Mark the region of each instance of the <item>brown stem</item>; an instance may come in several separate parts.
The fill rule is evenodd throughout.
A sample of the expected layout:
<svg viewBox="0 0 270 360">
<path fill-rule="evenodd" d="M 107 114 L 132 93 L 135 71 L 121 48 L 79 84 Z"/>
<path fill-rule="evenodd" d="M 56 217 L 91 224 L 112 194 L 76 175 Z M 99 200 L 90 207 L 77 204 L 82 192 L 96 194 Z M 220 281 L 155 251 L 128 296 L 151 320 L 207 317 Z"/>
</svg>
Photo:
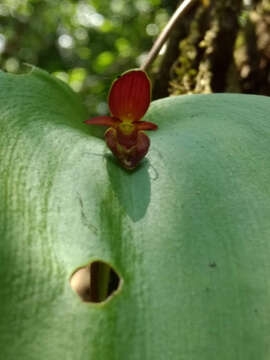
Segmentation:
<svg viewBox="0 0 270 360">
<path fill-rule="evenodd" d="M 141 69 L 145 71 L 151 64 L 154 60 L 158 54 L 161 48 L 168 38 L 170 33 L 179 19 L 181 17 L 189 10 L 192 5 L 194 5 L 197 0 L 183 0 L 170 19 L 168 23 L 162 31 L 152 47 L 144 63 L 142 64 Z"/>
</svg>

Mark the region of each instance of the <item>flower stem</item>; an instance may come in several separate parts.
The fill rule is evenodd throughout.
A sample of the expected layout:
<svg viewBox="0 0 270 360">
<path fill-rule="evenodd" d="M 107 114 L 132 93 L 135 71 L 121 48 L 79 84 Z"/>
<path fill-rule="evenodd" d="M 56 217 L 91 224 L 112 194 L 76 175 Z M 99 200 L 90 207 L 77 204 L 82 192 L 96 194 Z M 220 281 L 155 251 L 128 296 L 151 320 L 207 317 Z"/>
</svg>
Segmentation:
<svg viewBox="0 0 270 360">
<path fill-rule="evenodd" d="M 99 279 L 98 294 L 99 300 L 100 302 L 106 300 L 108 293 L 109 286 L 110 274 L 111 269 L 108 265 L 104 263 L 100 263 L 99 270 Z"/>
<path fill-rule="evenodd" d="M 107 299 L 108 293 L 110 277 L 110 271 L 111 269 L 109 265 L 103 262 L 98 260 L 93 262 L 90 267 L 90 301 L 98 303 L 103 301 Z"/>
<path fill-rule="evenodd" d="M 155 59 L 159 52 L 161 48 L 168 38 L 177 21 L 190 9 L 192 5 L 194 5 L 197 0 L 183 0 L 182 2 L 173 14 L 169 21 L 156 40 L 151 49 L 144 63 L 142 64 L 141 69 L 142 70 L 146 71 L 147 69 L 152 63 Z"/>
</svg>

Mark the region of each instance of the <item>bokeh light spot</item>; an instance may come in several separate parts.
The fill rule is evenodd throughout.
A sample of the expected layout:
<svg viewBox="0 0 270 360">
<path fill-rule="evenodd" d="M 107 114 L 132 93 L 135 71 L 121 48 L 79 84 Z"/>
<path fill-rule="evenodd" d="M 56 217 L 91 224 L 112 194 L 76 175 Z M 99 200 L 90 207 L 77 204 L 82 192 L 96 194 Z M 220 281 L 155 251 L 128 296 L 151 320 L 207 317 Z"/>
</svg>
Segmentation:
<svg viewBox="0 0 270 360">
<path fill-rule="evenodd" d="M 159 27 L 155 24 L 151 23 L 152 24 L 148 24 L 146 27 L 146 33 L 151 36 L 155 36 L 157 35 L 159 31 Z"/>
<path fill-rule="evenodd" d="M 74 41 L 72 37 L 70 35 L 66 34 L 63 34 L 59 36 L 58 41 L 59 46 L 65 49 L 72 49 L 74 46 Z"/>
<path fill-rule="evenodd" d="M 0 54 L 4 52 L 6 47 L 6 39 L 4 35 L 2 34 L 0 34 Z"/>
</svg>

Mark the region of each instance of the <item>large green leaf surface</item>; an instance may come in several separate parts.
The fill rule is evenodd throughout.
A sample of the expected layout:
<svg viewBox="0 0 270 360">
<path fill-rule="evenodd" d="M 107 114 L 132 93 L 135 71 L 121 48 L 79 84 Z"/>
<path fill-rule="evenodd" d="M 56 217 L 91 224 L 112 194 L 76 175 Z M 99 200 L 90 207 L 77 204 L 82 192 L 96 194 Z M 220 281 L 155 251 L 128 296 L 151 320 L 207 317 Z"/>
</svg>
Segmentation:
<svg viewBox="0 0 270 360">
<path fill-rule="evenodd" d="M 93 134 L 91 128 L 83 123 L 88 115 L 76 95 L 62 83 L 38 69 L 24 75 L 0 74 L 0 358 L 7 360 L 154 360 L 269 360 L 270 353 L 270 100 L 265 97 L 246 95 L 198 95 L 169 98 L 153 102 L 144 120 L 156 122 L 160 130 L 151 134 L 151 150 L 141 166 L 132 173 L 123 170 L 109 153 L 103 140 Z M 122 280 L 121 290 L 104 304 L 84 303 L 70 287 L 69 280 L 74 270 L 96 259 L 104 260 L 116 269 Z"/>
</svg>

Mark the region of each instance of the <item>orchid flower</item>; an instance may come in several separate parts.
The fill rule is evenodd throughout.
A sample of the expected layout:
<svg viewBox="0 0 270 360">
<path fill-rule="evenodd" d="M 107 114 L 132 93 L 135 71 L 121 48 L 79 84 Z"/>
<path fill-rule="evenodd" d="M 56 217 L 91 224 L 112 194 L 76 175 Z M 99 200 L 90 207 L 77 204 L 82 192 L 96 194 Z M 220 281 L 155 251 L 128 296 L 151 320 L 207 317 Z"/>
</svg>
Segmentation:
<svg viewBox="0 0 270 360">
<path fill-rule="evenodd" d="M 118 77 L 112 84 L 109 94 L 109 105 L 111 116 L 99 116 L 85 121 L 86 124 L 109 126 L 105 133 L 105 139 L 108 146 L 112 152 L 118 159 L 123 167 L 130 170 L 134 169 L 145 156 L 147 154 L 150 144 L 150 140 L 143 130 L 155 130 L 158 128 L 156 124 L 149 122 L 141 121 L 149 106 L 151 95 L 151 84 L 149 79 L 145 72 L 141 70 L 131 70 Z"/>
</svg>

